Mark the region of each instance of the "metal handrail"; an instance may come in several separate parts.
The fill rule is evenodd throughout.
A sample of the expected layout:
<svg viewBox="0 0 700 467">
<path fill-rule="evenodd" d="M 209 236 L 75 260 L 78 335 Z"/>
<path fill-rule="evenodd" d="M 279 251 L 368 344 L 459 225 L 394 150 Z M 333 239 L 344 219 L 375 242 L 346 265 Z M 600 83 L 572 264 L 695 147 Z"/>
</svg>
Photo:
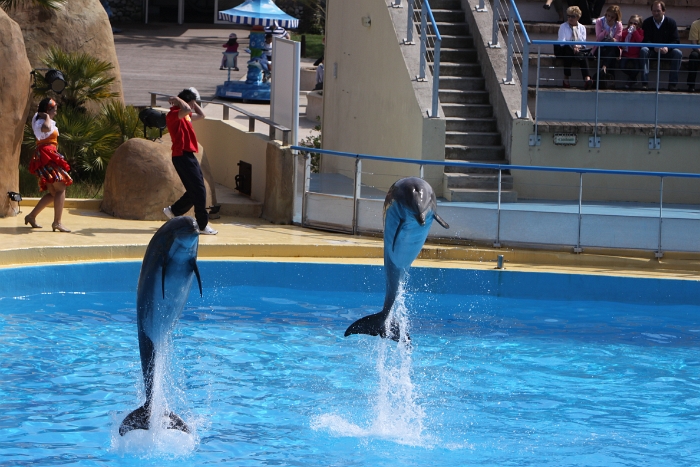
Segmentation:
<svg viewBox="0 0 700 467">
<path fill-rule="evenodd" d="M 434 118 L 439 117 L 439 87 L 440 65 L 440 56 L 442 37 L 439 31 L 431 9 L 428 0 L 422 0 L 421 7 L 420 50 L 419 74 L 416 81 L 427 81 L 426 76 L 426 72 L 428 56 L 428 20 L 435 36 L 433 47 L 433 79 L 431 108 L 429 112 L 429 117 Z M 403 45 L 413 45 L 414 11 L 413 0 L 409 0 L 408 20 L 407 29 L 407 38 L 403 40 Z"/>
<path fill-rule="evenodd" d="M 304 172 L 305 187 L 303 195 L 302 210 L 302 225 L 305 225 L 306 213 L 306 199 L 309 188 L 310 172 L 308 168 L 309 152 L 352 158 L 355 158 L 352 231 L 354 235 L 358 233 L 358 205 L 361 189 L 361 160 L 369 160 L 405 163 L 419 165 L 422 179 L 424 165 L 469 167 L 476 168 L 485 168 L 497 170 L 499 174 L 498 181 L 497 223 L 494 246 L 500 248 L 502 175 L 503 170 L 517 170 L 574 173 L 579 174 L 578 223 L 578 239 L 573 251 L 578 254 L 583 251 L 580 244 L 581 234 L 583 186 L 583 174 L 598 174 L 660 177 L 659 200 L 659 209 L 658 248 L 654 256 L 658 258 L 663 257 L 662 246 L 663 200 L 664 178 L 672 177 L 679 178 L 691 178 L 700 179 L 700 174 L 669 172 L 655 172 L 597 169 L 579 168 L 569 168 L 542 166 L 525 166 L 454 161 L 419 160 L 362 154 L 320 149 L 310 148 L 302 146 L 291 146 L 291 149 L 305 152 L 307 161 Z"/>
<path fill-rule="evenodd" d="M 249 132 L 255 132 L 255 122 L 257 121 L 269 125 L 269 138 L 273 141 L 275 138 L 275 130 L 278 130 L 282 132 L 282 142 L 283 146 L 287 146 L 289 143 L 291 133 L 291 129 L 285 127 L 276 123 L 269 119 L 252 113 L 246 110 L 226 102 L 211 100 L 207 100 L 201 99 L 200 102 L 205 103 L 223 105 L 223 120 L 230 120 L 229 109 L 233 110 L 248 117 L 249 125 Z M 148 92 L 151 96 L 151 107 L 157 106 L 157 96 L 171 97 L 171 94 L 160 93 L 156 92 Z"/>
</svg>

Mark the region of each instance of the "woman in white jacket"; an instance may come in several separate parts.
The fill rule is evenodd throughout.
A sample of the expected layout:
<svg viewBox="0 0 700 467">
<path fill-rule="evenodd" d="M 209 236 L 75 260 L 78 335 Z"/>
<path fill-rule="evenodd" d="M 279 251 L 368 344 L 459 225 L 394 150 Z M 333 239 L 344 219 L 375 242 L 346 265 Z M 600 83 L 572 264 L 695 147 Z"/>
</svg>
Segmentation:
<svg viewBox="0 0 700 467">
<path fill-rule="evenodd" d="M 580 45 L 554 45 L 554 53 L 557 58 L 561 58 L 564 63 L 564 73 L 563 88 L 570 88 L 571 65 L 575 62 L 580 66 L 585 89 L 590 89 L 594 86 L 590 76 L 589 69 L 588 56 L 589 52 Z M 567 21 L 560 26 L 558 34 L 558 41 L 572 41 L 581 42 L 586 41 L 586 27 L 578 22 L 581 16 L 581 10 L 575 6 L 571 6 L 566 11 Z"/>
</svg>

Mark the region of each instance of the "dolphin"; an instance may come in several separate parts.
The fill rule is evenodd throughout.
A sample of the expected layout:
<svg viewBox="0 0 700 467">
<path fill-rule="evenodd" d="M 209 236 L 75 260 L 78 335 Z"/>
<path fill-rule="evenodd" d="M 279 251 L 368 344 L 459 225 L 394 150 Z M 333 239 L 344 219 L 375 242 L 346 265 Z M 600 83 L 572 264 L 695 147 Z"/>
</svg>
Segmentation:
<svg viewBox="0 0 700 467">
<path fill-rule="evenodd" d="M 198 278 L 200 296 L 202 292 L 201 280 L 196 261 L 198 248 L 199 230 L 195 220 L 191 217 L 184 216 L 174 218 L 168 221 L 155 233 L 146 250 L 139 277 L 137 292 L 137 319 L 139 346 L 146 397 L 144 405 L 130 413 L 121 424 L 119 432 L 122 436 L 134 429 L 148 430 L 153 398 L 154 375 L 157 356 L 163 352 L 169 337 L 187 301 L 193 278 Z M 164 413 L 170 420 L 167 428 L 190 433 L 190 429 L 179 416 L 171 412 Z"/>
<path fill-rule="evenodd" d="M 399 286 L 404 279 L 406 272 L 421 251 L 434 219 L 445 229 L 450 227 L 436 212 L 436 197 L 430 185 L 420 178 L 410 177 L 398 180 L 391 186 L 386 196 L 384 206 L 384 264 L 386 275 L 386 293 L 383 309 L 378 313 L 366 316 L 356 321 L 347 328 L 344 335 L 359 334 L 378 335 L 384 338 L 389 337 L 397 342 L 400 338 L 398 323 L 393 319 L 389 321 L 387 330 L 387 321 L 398 292 Z"/>
</svg>

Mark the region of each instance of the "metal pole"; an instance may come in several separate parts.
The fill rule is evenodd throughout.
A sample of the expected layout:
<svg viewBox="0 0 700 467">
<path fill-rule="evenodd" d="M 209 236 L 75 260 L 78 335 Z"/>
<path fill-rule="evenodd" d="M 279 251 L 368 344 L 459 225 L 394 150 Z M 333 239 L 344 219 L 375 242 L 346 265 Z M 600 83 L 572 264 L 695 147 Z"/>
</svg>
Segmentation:
<svg viewBox="0 0 700 467">
<path fill-rule="evenodd" d="M 537 75 L 536 84 L 535 107 L 535 113 L 534 117 L 535 121 L 535 139 L 538 135 L 538 105 L 539 87 L 540 77 L 541 55 L 541 46 L 538 46 L 537 53 Z M 529 68 L 529 62 L 528 65 Z"/>
<path fill-rule="evenodd" d="M 414 25 L 413 20 L 414 12 L 414 8 L 413 6 L 414 0 L 408 0 L 408 6 L 409 6 L 408 10 L 407 23 L 407 36 L 405 40 L 404 39 L 404 44 L 410 44 L 410 45 L 414 44 L 413 39 Z"/>
<path fill-rule="evenodd" d="M 304 181 L 302 199 L 302 217 L 301 222 L 302 226 L 307 225 L 307 210 L 308 194 L 310 186 L 310 177 L 311 155 L 307 152 L 304 156 Z"/>
<path fill-rule="evenodd" d="M 431 118 L 439 118 L 439 112 L 438 108 L 439 102 L 438 100 L 439 96 L 439 88 L 440 66 L 440 58 L 441 40 L 436 40 L 434 46 L 434 54 L 433 77 L 432 104 Z"/>
<path fill-rule="evenodd" d="M 358 231 L 358 201 L 361 195 L 361 160 L 358 156 L 355 161 L 354 191 L 353 194 L 353 218 L 352 231 L 353 235 L 357 235 Z"/>
<path fill-rule="evenodd" d="M 426 55 L 426 45 L 427 15 L 427 11 L 425 2 L 424 1 L 421 9 L 420 46 L 420 60 L 418 81 L 425 81 Z"/>
<path fill-rule="evenodd" d="M 501 208 L 501 200 L 502 178 L 502 171 L 499 167 L 498 180 L 498 190 L 497 213 L 497 230 L 496 241 L 493 246 L 500 249 L 500 230 Z"/>
<path fill-rule="evenodd" d="M 493 17 L 492 26 L 492 40 L 488 45 L 492 48 L 500 48 L 499 41 L 499 24 L 498 22 L 499 14 L 496 1 L 494 3 L 493 12 L 492 19 Z"/>
<path fill-rule="evenodd" d="M 520 119 L 528 119 L 528 95 L 529 73 L 529 51 L 530 45 L 528 41 L 523 41 L 523 51 L 522 56 L 523 64 L 521 74 L 521 102 Z"/>
<path fill-rule="evenodd" d="M 654 138 L 656 143 L 658 137 L 657 133 L 658 127 L 658 107 L 659 97 L 660 75 L 661 61 L 660 54 L 661 56 L 660 49 L 657 49 L 657 68 L 656 91 L 655 115 Z"/>
<path fill-rule="evenodd" d="M 506 79 L 503 81 L 507 84 L 513 84 L 513 80 L 512 76 L 513 72 L 513 62 L 512 64 L 513 56 L 514 28 L 514 19 L 512 9 L 509 9 L 508 14 L 509 18 L 508 29 L 507 58 L 507 72 Z"/>
<path fill-rule="evenodd" d="M 230 116 L 229 113 L 230 109 L 227 105 L 223 104 L 223 120 L 229 120 Z"/>
<path fill-rule="evenodd" d="M 421 164 L 420 166 L 419 173 L 419 178 L 423 179 L 424 177 L 424 165 Z"/>
<path fill-rule="evenodd" d="M 478 12 L 486 12 L 488 11 L 485 5 L 485 1 L 483 0 L 479 0 L 479 5 L 474 9 Z"/>
<path fill-rule="evenodd" d="M 655 258 L 663 258 L 662 245 L 662 221 L 663 199 L 663 175 L 660 179 L 660 195 L 659 218 L 659 223 L 658 244 L 658 248 L 655 254 Z"/>
<path fill-rule="evenodd" d="M 577 245 L 574 249 L 574 253 L 580 253 L 583 251 L 581 247 L 581 235 L 582 213 L 582 183 L 583 173 L 580 173 L 579 190 L 578 218 L 578 232 Z"/>
</svg>

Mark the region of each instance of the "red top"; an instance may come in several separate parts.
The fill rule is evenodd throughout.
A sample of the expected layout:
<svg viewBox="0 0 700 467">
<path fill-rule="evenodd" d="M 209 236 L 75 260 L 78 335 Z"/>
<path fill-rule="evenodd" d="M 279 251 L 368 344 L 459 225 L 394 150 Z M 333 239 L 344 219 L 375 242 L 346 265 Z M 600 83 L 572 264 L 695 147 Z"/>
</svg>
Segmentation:
<svg viewBox="0 0 700 467">
<path fill-rule="evenodd" d="M 166 116 L 166 124 L 172 140 L 172 157 L 182 156 L 184 151 L 196 153 L 198 150 L 198 142 L 192 124 L 190 116 L 188 115 L 182 118 L 178 116 L 180 108 L 174 105 Z"/>
</svg>

